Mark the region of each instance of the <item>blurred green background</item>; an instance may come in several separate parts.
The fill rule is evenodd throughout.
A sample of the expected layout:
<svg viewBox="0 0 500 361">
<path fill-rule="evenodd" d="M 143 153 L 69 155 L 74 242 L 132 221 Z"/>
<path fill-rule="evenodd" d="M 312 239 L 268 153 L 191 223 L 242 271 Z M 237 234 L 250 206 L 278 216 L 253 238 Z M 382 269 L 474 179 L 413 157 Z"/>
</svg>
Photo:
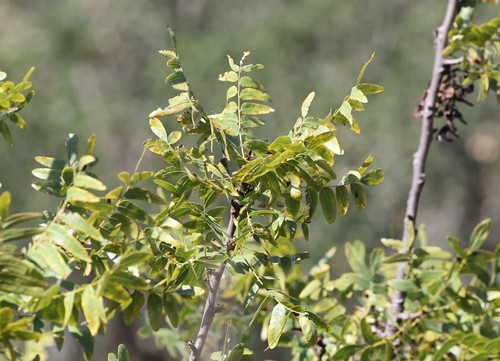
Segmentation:
<svg viewBox="0 0 500 361">
<path fill-rule="evenodd" d="M 91 0 L 69 1 L 43 0 L 1 0 L 0 5 L 0 69 L 8 73 L 10 80 L 19 81 L 31 65 L 37 67 L 32 80 L 38 93 L 28 108 L 21 113 L 30 127 L 24 132 L 13 129 L 16 146 L 13 150 L 0 141 L 0 180 L 3 189 L 12 192 L 15 211 L 54 209 L 56 201 L 31 189 L 31 170 L 36 167 L 34 155 L 48 155 L 64 158 L 64 138 L 70 132 L 77 133 L 83 141 L 92 133 L 97 133 L 96 153 L 101 160 L 95 172 L 111 188 L 119 183 L 115 175 L 121 171 L 132 171 L 142 150 L 142 142 L 149 137 L 148 114 L 158 107 L 163 107 L 172 93 L 164 83 L 166 72 L 165 59 L 156 52 L 171 46 L 165 26 L 169 24 L 176 33 L 184 68 L 191 85 L 208 113 L 217 113 L 224 108 L 226 85 L 217 81 L 218 75 L 227 69 L 226 53 L 239 60 L 243 51 L 251 50 L 250 62 L 264 63 L 265 69 L 257 75 L 273 98 L 274 114 L 269 117 L 265 137 L 271 138 L 289 130 L 300 112 L 300 104 L 310 91 L 317 91 L 310 114 L 321 116 L 338 106 L 353 84 L 362 65 L 374 51 L 378 54 L 364 77 L 366 81 L 384 85 L 385 93 L 371 97 L 365 113 L 358 114 L 362 134 L 357 136 L 343 129 L 339 130 L 339 139 L 347 154 L 336 159 L 337 174 L 359 165 L 370 152 L 375 156 L 375 166 L 385 170 L 385 183 L 368 191 L 368 207 L 363 211 L 354 210 L 330 227 L 318 219 L 312 226 L 310 244 L 297 241 L 298 248 L 311 250 L 311 258 L 316 259 L 332 246 L 359 239 L 374 247 L 381 237 L 400 238 L 411 174 L 412 155 L 418 143 L 420 121 L 411 115 L 429 81 L 433 57 L 433 30 L 442 22 L 446 1 L 424 0 L 412 2 L 400 0 L 371 1 L 361 0 L 280 0 L 258 1 L 231 0 Z M 500 229 L 500 128 L 497 102 L 492 98 L 469 109 L 462 107 L 469 125 L 458 125 L 461 138 L 452 143 L 432 145 L 427 170 L 428 179 L 421 202 L 417 223 L 425 223 L 431 244 L 444 244 L 448 234 L 466 238 L 476 223 L 487 216 L 493 219 L 490 246 L 496 245 Z M 97 343 L 95 360 L 104 360 L 108 351 L 115 350 L 119 342 L 130 341 L 133 360 L 169 360 L 167 356 L 155 353 L 150 341 L 138 341 L 117 321 Z M 79 360 L 79 354 L 69 339 L 61 354 L 51 354 L 50 360 Z M 481 5 L 475 17 L 478 21 L 498 14 L 499 6 Z M 342 251 L 335 257 L 334 272 L 339 273 L 347 269 Z M 162 165 L 149 154 L 142 168 L 157 169 Z"/>
</svg>

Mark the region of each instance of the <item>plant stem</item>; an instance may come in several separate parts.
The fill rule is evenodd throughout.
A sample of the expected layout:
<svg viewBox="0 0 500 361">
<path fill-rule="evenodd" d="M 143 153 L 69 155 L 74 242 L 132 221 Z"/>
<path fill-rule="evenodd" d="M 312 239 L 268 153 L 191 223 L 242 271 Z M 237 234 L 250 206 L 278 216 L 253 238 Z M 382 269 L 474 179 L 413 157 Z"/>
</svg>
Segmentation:
<svg viewBox="0 0 500 361">
<path fill-rule="evenodd" d="M 226 260 L 214 271 L 209 274 L 208 279 L 208 294 L 200 326 L 194 345 L 191 346 L 191 353 L 189 359 L 191 361 L 199 361 L 201 357 L 202 352 L 208 333 L 216 312 L 216 304 L 215 304 L 220 281 L 226 266 Z M 240 206 L 238 202 L 234 201 L 233 200 L 231 208 L 226 240 L 225 241 L 229 251 L 232 249 L 231 245 L 236 229 L 236 220 L 239 214 Z"/>
<path fill-rule="evenodd" d="M 448 4 L 442 25 L 437 29 L 437 33 L 435 41 L 435 55 L 431 81 L 424 99 L 424 105 L 422 113 L 422 119 L 419 146 L 413 157 L 413 173 L 410 191 L 408 196 L 406 214 L 404 220 L 403 237 L 402 239 L 404 243 L 408 243 L 409 235 L 408 233 L 410 222 L 415 223 L 419 201 L 426 178 L 425 165 L 428 153 L 433 136 L 433 124 L 435 108 L 439 85 L 441 81 L 444 63 L 442 53 L 447 43 L 448 33 L 453 23 L 457 9 L 458 0 L 448 0 Z M 406 293 L 398 290 L 393 290 L 390 314 L 385 331 L 386 337 L 392 337 L 396 331 L 398 319 L 403 312 Z M 401 280 L 405 278 L 405 269 L 408 263 L 403 262 L 398 264 L 396 279 Z M 394 342 L 395 346 L 399 344 L 399 337 Z"/>
</svg>

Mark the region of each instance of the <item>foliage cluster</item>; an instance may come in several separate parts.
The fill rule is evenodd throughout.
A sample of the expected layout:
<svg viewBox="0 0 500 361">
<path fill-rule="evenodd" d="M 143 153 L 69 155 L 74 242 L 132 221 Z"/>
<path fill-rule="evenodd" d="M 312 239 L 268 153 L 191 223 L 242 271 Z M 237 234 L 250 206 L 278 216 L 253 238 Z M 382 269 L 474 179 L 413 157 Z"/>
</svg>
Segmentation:
<svg viewBox="0 0 500 361">
<path fill-rule="evenodd" d="M 309 254 L 296 251 L 292 240 L 296 237 L 308 238 L 309 226 L 319 208 L 329 224 L 347 213 L 351 201 L 360 209 L 366 206 L 365 186 L 375 186 L 384 179 L 381 169 L 369 169 L 373 156 L 337 180 L 334 158 L 344 153 L 335 133 L 340 125 L 361 132 L 352 112 L 364 110 L 368 95 L 382 92 L 381 86 L 362 82 L 362 76 L 373 57 L 365 64 L 354 86 L 337 109 L 320 118 L 308 115 L 315 93 L 309 94 L 300 107 L 300 115 L 289 133 L 271 141 L 256 138 L 251 129 L 266 124 L 262 116 L 272 113 L 270 98 L 262 84 L 249 75 L 263 65 L 245 63 L 247 52 L 238 64 L 228 56 L 229 70 L 218 79 L 229 84 L 224 108 L 219 114 L 207 115 L 187 81 L 173 37 L 174 49 L 161 51 L 171 72 L 165 80 L 178 93 L 169 99 L 168 106 L 151 112 L 149 126 L 157 138 L 145 141 L 145 148 L 162 157 L 166 165 L 156 172 L 140 170 L 140 159 L 133 173 L 123 172 L 118 175 L 121 185 L 109 191 L 92 171 L 98 160 L 94 154 L 95 136 L 89 138 L 81 155 L 78 136 L 71 134 L 66 139 L 67 158 L 35 157 L 42 168 L 34 169 L 34 188 L 61 199 L 56 211 L 9 214 L 10 193 L 0 195 L 0 335 L 3 353 L 13 361 L 21 355 L 16 341 L 38 340 L 48 330 L 61 349 L 66 328 L 82 346 L 86 359 L 92 358 L 94 336 L 105 331 L 108 320 L 120 313 L 128 326 L 141 318 L 143 308 L 148 316 L 140 332 L 144 336 L 153 334 L 172 357 L 186 357 L 190 350 L 183 344 L 196 337 L 205 298 L 213 291 L 205 284 L 222 265 L 227 268 L 216 307 L 216 323 L 224 327 L 221 339 L 210 345 L 213 360 L 243 360 L 258 357 L 251 349 L 255 329 L 270 349 L 282 347 L 290 348 L 293 360 L 347 359 L 354 356 L 362 360 L 392 359 L 395 339 L 402 343 L 400 359 L 492 359 L 500 355 L 499 294 L 500 247 L 491 252 L 481 248 L 491 228 L 488 220 L 476 226 L 467 244 L 449 237 L 450 252 L 428 244 L 423 228 L 409 230 L 410 243 L 384 238 L 381 243 L 399 253 L 387 256 L 379 247 L 369 252 L 361 241 L 347 244 L 344 251 L 352 271 L 332 280 L 330 272 L 334 247 L 307 274 L 298 265 Z M 393 289 L 407 293 L 406 313 L 400 315 L 398 333 L 388 339 L 383 332 L 388 316 L 387 308 Z M 18 95 L 29 88 L 28 75 L 21 84 L 4 86 L 9 94 L 2 114 L 22 125 L 17 113 L 30 97 Z M 407 279 L 395 279 L 395 264 L 408 262 Z M 110 355 L 108 360 L 128 360 L 127 350 L 120 346 L 117 355 Z M 27 238 L 32 240 L 22 249 L 12 242 Z M 176 122 L 161 122 L 161 117 L 175 117 Z"/>
</svg>

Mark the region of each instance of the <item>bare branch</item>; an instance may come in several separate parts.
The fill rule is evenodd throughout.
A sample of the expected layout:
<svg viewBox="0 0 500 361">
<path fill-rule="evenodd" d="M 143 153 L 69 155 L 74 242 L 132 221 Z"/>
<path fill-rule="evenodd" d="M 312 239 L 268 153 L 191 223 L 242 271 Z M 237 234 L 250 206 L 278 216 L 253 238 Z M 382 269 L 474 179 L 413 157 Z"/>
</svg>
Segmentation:
<svg viewBox="0 0 500 361">
<path fill-rule="evenodd" d="M 191 361 L 200 361 L 202 352 L 212 322 L 216 313 L 220 312 L 220 306 L 216 305 L 216 299 L 221 278 L 224 272 L 226 266 L 226 262 L 223 262 L 218 269 L 208 275 L 208 294 L 200 326 L 197 337 L 194 343 L 190 345 L 191 351 L 189 359 Z M 241 208 L 238 202 L 233 200 L 231 209 L 229 222 L 227 232 L 228 234 L 225 241 L 229 250 L 236 230 L 236 218 L 238 217 L 240 209 Z"/>
<path fill-rule="evenodd" d="M 419 201 L 426 177 L 425 169 L 425 165 L 433 134 L 433 124 L 436 99 L 445 61 L 441 55 L 447 43 L 447 35 L 452 25 L 457 9 L 458 0 L 449 0 L 445 16 L 442 25 L 438 28 L 435 41 L 435 56 L 431 81 L 424 100 L 424 105 L 422 111 L 422 121 L 419 145 L 413 159 L 413 173 L 411 186 L 407 202 L 406 214 L 404 219 L 403 242 L 407 243 L 409 238 L 408 230 L 410 221 L 415 223 Z M 398 316 L 402 314 L 404 310 L 404 304 L 406 296 L 405 292 L 394 290 L 392 296 L 392 303 L 389 317 L 385 332 L 386 337 L 392 337 L 396 331 L 397 327 Z M 398 264 L 396 279 L 405 279 L 405 268 L 408 264 L 403 262 Z M 398 340 L 395 340 L 395 347 L 399 344 Z"/>
</svg>

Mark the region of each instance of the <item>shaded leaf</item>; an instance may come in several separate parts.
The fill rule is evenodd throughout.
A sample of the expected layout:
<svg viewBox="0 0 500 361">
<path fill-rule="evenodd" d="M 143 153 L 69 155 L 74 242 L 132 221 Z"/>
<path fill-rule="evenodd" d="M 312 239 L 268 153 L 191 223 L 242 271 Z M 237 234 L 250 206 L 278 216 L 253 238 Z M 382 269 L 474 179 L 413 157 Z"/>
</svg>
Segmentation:
<svg viewBox="0 0 500 361">
<path fill-rule="evenodd" d="M 148 297 L 147 301 L 147 305 L 148 315 L 151 327 L 154 331 L 158 331 L 161 325 L 162 317 L 162 301 L 160 296 L 152 292 Z"/>
<path fill-rule="evenodd" d="M 367 200 L 365 191 L 362 186 L 356 183 L 352 183 L 350 186 L 351 190 L 351 194 L 353 195 L 355 202 L 356 206 L 361 209 L 366 207 Z"/>
<path fill-rule="evenodd" d="M 319 193 L 319 198 L 325 220 L 330 224 L 334 222 L 336 217 L 337 211 L 337 205 L 335 195 L 331 188 L 326 187 L 321 189 Z"/>
</svg>

